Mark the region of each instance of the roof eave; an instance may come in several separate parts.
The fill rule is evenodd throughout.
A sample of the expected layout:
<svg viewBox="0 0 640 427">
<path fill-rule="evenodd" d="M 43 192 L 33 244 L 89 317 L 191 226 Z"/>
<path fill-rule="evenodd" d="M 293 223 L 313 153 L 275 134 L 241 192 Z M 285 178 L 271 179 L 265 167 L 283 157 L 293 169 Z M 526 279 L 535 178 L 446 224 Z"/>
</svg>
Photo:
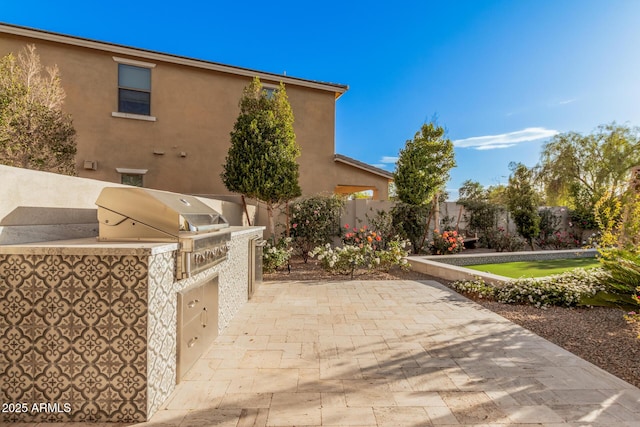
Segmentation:
<svg viewBox="0 0 640 427">
<path fill-rule="evenodd" d="M 252 78 L 257 76 L 261 79 L 276 81 L 320 90 L 334 92 L 336 99 L 348 90 L 348 85 L 321 82 L 288 76 L 201 60 L 153 51 L 93 40 L 35 29 L 7 24 L 0 22 L 0 33 L 5 33 L 92 49 L 120 55 L 126 55 L 149 60 L 165 62 L 233 74 Z"/>
<path fill-rule="evenodd" d="M 390 181 L 393 181 L 393 174 L 389 172 L 365 163 L 356 160 L 340 154 L 334 154 L 334 161 L 343 163 L 382 177 Z"/>
</svg>

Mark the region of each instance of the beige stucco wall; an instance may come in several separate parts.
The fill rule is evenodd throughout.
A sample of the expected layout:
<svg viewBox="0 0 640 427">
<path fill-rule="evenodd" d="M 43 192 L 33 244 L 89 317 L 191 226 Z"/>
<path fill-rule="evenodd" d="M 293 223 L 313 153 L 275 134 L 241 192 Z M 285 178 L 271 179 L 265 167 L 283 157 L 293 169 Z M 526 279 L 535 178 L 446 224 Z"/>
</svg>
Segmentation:
<svg viewBox="0 0 640 427">
<path fill-rule="evenodd" d="M 0 55 L 19 52 L 27 43 L 35 44 L 43 65 L 57 64 L 67 96 L 64 109 L 72 115 L 77 133 L 78 151 L 77 158 L 78 176 L 120 183 L 120 175 L 115 168 L 149 169 L 143 180 L 145 187 L 185 193 L 228 194 L 219 176 L 230 144 L 229 135 L 239 111 L 238 103 L 243 89 L 250 81 L 249 77 L 177 64 L 134 57 L 127 58 L 156 64 L 152 70 L 151 113 L 158 121 L 149 121 L 112 117 L 112 112 L 117 111 L 117 65 L 113 53 L 22 36 L 0 33 Z M 336 185 L 333 167 L 335 112 L 335 92 L 288 84 L 287 91 L 295 118 L 294 128 L 302 153 L 299 160 L 303 193 L 331 192 Z M 97 170 L 84 170 L 83 165 L 85 160 L 97 161 Z"/>
<path fill-rule="evenodd" d="M 336 185 L 345 186 L 359 186 L 375 188 L 377 191 L 377 200 L 388 200 L 388 195 L 389 179 L 378 175 L 367 172 L 362 169 L 346 164 L 338 162 L 335 162 L 335 181 Z"/>
</svg>

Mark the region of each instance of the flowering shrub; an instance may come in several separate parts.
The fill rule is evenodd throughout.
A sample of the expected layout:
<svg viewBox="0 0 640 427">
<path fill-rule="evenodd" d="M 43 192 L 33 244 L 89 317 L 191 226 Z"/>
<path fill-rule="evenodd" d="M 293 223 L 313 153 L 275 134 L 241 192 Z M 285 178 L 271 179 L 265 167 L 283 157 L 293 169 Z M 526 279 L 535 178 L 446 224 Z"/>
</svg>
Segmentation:
<svg viewBox="0 0 640 427">
<path fill-rule="evenodd" d="M 342 240 L 345 245 L 350 245 L 362 247 L 365 245 L 369 245 L 374 250 L 382 246 L 382 236 L 376 232 L 368 229 L 366 225 L 358 229 L 356 228 L 350 229 L 349 223 L 344 226 L 344 236 Z"/>
<path fill-rule="evenodd" d="M 309 253 L 311 257 L 317 257 L 323 269 L 340 274 L 349 274 L 352 278 L 357 269 L 362 268 L 369 270 L 375 270 L 388 271 L 397 266 L 401 268 L 408 268 L 408 262 L 404 259 L 408 254 L 405 248 L 408 242 L 396 238 L 386 243 L 387 249 L 383 249 L 384 240 L 377 232 L 369 230 L 364 226 L 359 229 L 352 229 L 346 224 L 342 247 L 332 248 L 329 243 L 323 246 L 319 246 Z"/>
<path fill-rule="evenodd" d="M 530 304 L 542 309 L 551 306 L 564 306 L 569 307 L 579 305 L 584 300 L 592 297 L 606 289 L 604 282 L 608 274 L 600 269 L 576 269 L 565 273 L 540 278 L 522 279 L 516 279 L 500 285 L 487 284 L 481 279 L 471 281 L 467 280 L 453 282 L 451 286 L 458 291 L 475 295 L 482 298 L 490 298 L 502 303 L 513 304 Z"/>
<path fill-rule="evenodd" d="M 475 280 L 460 280 L 452 282 L 450 286 L 457 291 L 480 299 L 486 298 L 489 299 L 495 299 L 495 295 L 496 287 L 492 284 L 487 284 L 484 280 L 480 278 L 476 278 Z"/>
<path fill-rule="evenodd" d="M 364 265 L 366 260 L 366 250 L 362 247 L 347 245 L 333 249 L 329 243 L 324 246 L 317 247 L 308 255 L 311 257 L 316 257 L 321 263 L 322 268 L 328 271 L 334 272 L 338 274 L 349 274 L 352 278 L 356 269 Z"/>
<path fill-rule="evenodd" d="M 494 248 L 498 252 L 508 251 L 509 252 L 515 252 L 523 249 L 526 243 L 524 239 L 516 235 L 509 235 L 503 227 L 498 227 L 498 228 L 490 231 L 488 236 L 486 236 L 490 247 Z"/>
<path fill-rule="evenodd" d="M 381 210 L 377 210 L 375 214 L 370 217 L 368 214 L 365 214 L 367 221 L 372 229 L 377 231 L 377 235 L 381 237 L 381 248 L 386 249 L 387 242 L 390 242 L 396 238 L 398 234 L 393 225 L 393 217 L 390 211 Z"/>
<path fill-rule="evenodd" d="M 444 231 L 441 235 L 438 230 L 434 230 L 433 240 L 430 242 L 429 247 L 432 254 L 437 255 L 452 254 L 460 252 L 464 249 L 464 239 L 455 230 L 449 231 Z"/>
<path fill-rule="evenodd" d="M 290 246 L 291 238 L 283 238 L 275 242 L 272 239 L 267 241 L 263 249 L 263 273 L 271 273 L 275 271 L 280 267 L 286 264 L 290 258 L 293 250 Z"/>
<path fill-rule="evenodd" d="M 394 267 L 398 266 L 402 269 L 409 269 L 409 264 L 405 258 L 409 254 L 405 249 L 409 241 L 399 239 L 395 239 L 387 242 L 387 248 L 379 250 L 375 252 L 374 265 L 376 269 L 386 272 L 390 271 Z"/>
<path fill-rule="evenodd" d="M 340 216 L 344 204 L 343 200 L 335 196 L 328 197 L 322 196 L 313 196 L 296 202 L 291 205 L 290 212 L 290 221 L 289 228 L 295 249 L 301 254 L 306 263 L 310 252 L 314 247 L 331 242 L 332 238 L 340 235 Z"/>
<path fill-rule="evenodd" d="M 550 234 L 544 238 L 540 238 L 536 239 L 536 242 L 539 246 L 544 248 L 549 247 L 555 249 L 567 249 L 574 248 L 580 246 L 580 242 L 573 234 L 566 231 L 557 231 Z"/>
</svg>

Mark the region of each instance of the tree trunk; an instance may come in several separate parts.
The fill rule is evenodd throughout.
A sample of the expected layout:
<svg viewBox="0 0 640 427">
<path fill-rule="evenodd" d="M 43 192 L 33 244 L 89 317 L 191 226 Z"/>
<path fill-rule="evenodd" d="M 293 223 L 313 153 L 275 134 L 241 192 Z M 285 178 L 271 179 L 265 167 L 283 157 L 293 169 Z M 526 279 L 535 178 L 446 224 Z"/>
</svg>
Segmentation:
<svg viewBox="0 0 640 427">
<path fill-rule="evenodd" d="M 244 195 L 241 195 L 241 198 L 244 210 L 247 220 L 248 225 L 250 226 L 252 225 L 251 222 L 249 215 L 247 206 L 246 202 L 245 197 Z"/>
<path fill-rule="evenodd" d="M 439 193 L 436 193 L 436 195 L 434 195 L 433 203 L 434 215 L 434 220 L 435 228 L 441 231 L 440 228 L 440 215 L 439 208 Z"/>
<path fill-rule="evenodd" d="M 269 229 L 271 237 L 275 243 L 276 236 L 275 235 L 275 221 L 273 213 L 273 206 L 271 203 L 267 203 L 268 221 L 269 225 Z"/>
<path fill-rule="evenodd" d="M 289 201 L 286 201 L 285 208 L 286 216 L 285 233 L 286 237 L 290 237 L 290 216 L 289 205 Z"/>
<path fill-rule="evenodd" d="M 424 246 L 426 239 L 428 236 L 429 229 L 431 218 L 433 214 L 433 210 L 430 210 L 430 211 L 425 227 L 425 231 L 419 248 L 414 248 L 414 254 L 418 254 L 420 251 Z"/>
<path fill-rule="evenodd" d="M 425 232 L 422 239 L 420 249 L 424 246 L 427 236 L 428 237 L 430 222 L 433 215 L 435 214 L 435 229 L 438 229 L 439 207 L 437 197 L 437 193 L 432 202 L 432 207 L 429 214 L 425 228 Z"/>
</svg>

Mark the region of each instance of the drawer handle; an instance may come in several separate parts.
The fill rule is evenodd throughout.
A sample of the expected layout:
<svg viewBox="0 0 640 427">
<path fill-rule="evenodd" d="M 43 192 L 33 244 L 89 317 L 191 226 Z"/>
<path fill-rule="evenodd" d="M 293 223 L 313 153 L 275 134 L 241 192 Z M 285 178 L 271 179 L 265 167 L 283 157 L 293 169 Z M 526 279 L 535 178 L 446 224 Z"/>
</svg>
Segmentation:
<svg viewBox="0 0 640 427">
<path fill-rule="evenodd" d="M 192 338 L 187 344 L 188 349 L 189 348 L 192 348 L 196 343 L 198 339 L 197 335 L 196 337 Z"/>
<path fill-rule="evenodd" d="M 200 300 L 196 299 L 189 302 L 188 301 L 187 307 L 189 308 L 193 308 L 200 302 L 198 301 Z"/>
<path fill-rule="evenodd" d="M 206 307 L 204 307 L 202 312 L 201 315 L 201 323 L 203 328 L 207 326 L 208 324 L 208 313 Z"/>
</svg>

